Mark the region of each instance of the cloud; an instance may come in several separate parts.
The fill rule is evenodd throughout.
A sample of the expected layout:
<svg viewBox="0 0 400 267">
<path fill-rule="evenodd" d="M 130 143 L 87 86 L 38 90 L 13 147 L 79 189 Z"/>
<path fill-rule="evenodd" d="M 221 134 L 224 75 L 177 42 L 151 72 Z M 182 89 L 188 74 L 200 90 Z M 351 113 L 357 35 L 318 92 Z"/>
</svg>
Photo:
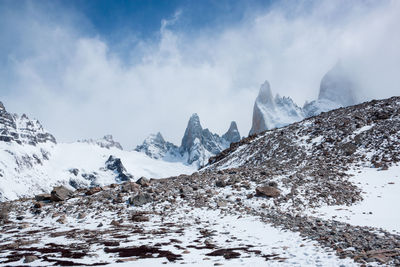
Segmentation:
<svg viewBox="0 0 400 267">
<path fill-rule="evenodd" d="M 239 23 L 216 30 L 209 28 L 190 33 L 179 30 L 179 21 L 184 11 L 179 11 L 161 21 L 158 37 L 150 40 L 137 40 L 123 53 L 115 50 L 107 41 L 87 30 L 76 21 L 87 21 L 74 11 L 67 12 L 66 19 L 58 20 L 56 16 L 48 20 L 40 7 L 29 8 L 22 11 L 9 10 L 1 12 L 9 28 L 1 27 L 1 31 L 11 34 L 7 45 L 0 46 L 5 67 L 0 73 L 2 80 L 0 84 L 4 101 L 9 110 L 34 114 L 60 141 L 73 141 L 80 138 L 95 137 L 112 132 L 128 149 L 139 143 L 148 133 L 161 131 L 165 137 L 179 144 L 190 115 L 195 112 L 199 114 L 203 125 L 220 134 L 227 130 L 231 120 L 236 120 L 243 136 L 250 130 L 252 107 L 260 84 L 268 78 L 275 93 L 292 96 L 298 104 L 317 98 L 320 78 L 341 58 L 362 85 L 361 95 L 363 99 L 388 97 L 399 93 L 400 75 L 400 35 L 397 28 L 400 22 L 400 4 L 396 1 L 381 1 L 377 3 L 347 1 L 305 2 L 293 6 L 293 2 L 278 4 L 261 14 L 255 11 Z"/>
</svg>

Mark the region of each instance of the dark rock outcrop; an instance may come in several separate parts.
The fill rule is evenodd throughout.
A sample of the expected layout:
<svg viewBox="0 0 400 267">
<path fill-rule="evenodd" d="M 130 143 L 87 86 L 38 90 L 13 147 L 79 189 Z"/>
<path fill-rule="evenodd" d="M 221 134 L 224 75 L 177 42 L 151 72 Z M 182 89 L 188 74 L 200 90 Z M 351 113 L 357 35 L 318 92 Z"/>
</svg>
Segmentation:
<svg viewBox="0 0 400 267">
<path fill-rule="evenodd" d="M 116 177 L 116 181 L 119 182 L 128 181 L 133 178 L 133 176 L 127 172 L 127 171 L 123 165 L 121 159 L 119 158 L 114 157 L 111 154 L 105 163 L 107 169 L 112 171 L 117 175 Z"/>
<path fill-rule="evenodd" d="M 60 186 L 53 188 L 53 189 L 51 193 L 51 201 L 55 202 L 64 201 L 72 197 L 73 197 L 73 191 L 70 190 L 64 186 Z"/>
</svg>

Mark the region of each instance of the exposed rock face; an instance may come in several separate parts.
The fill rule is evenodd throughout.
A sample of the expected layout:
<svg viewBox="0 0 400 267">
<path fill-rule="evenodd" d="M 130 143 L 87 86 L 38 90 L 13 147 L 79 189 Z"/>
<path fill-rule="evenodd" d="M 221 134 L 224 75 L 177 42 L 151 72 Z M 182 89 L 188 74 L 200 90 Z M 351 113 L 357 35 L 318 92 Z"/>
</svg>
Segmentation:
<svg viewBox="0 0 400 267">
<path fill-rule="evenodd" d="M 179 149 L 177 146 L 172 143 L 165 141 L 160 132 L 156 133 L 158 134 L 152 134 L 144 140 L 143 144 L 136 147 L 134 151 L 142 152 L 149 156 L 149 157 L 157 159 L 163 159 L 167 157 L 178 157 L 180 156 Z"/>
<path fill-rule="evenodd" d="M 241 137 L 238 130 L 237 125 L 235 121 L 232 121 L 230 126 L 227 132 L 223 135 L 222 134 L 222 138 L 229 142 L 229 143 L 233 143 L 238 142 L 240 141 Z"/>
<path fill-rule="evenodd" d="M 352 105 L 358 103 L 355 95 L 356 87 L 355 83 L 338 62 L 321 80 L 319 95 L 318 99 L 310 102 L 306 102 L 302 108 L 296 105 L 290 97 L 281 97 L 277 95 L 273 97 L 269 83 L 266 81 L 261 87 L 257 98 L 254 105 L 252 126 L 249 135 L 257 134 L 270 129 L 283 127 L 297 121 L 307 118 L 335 109 Z"/>
<path fill-rule="evenodd" d="M 274 99 L 272 94 L 269 82 L 265 80 L 264 84 L 261 85 L 260 90 L 255 102 L 253 110 L 253 114 L 252 127 L 249 133 L 251 135 L 259 133 L 266 130 L 274 128 L 281 127 L 302 119 L 303 117 L 303 113 L 301 109 L 296 105 L 290 97 L 281 97 L 277 94 Z"/>
<path fill-rule="evenodd" d="M 204 129 L 201 125 L 199 116 L 197 114 L 193 114 L 189 120 L 186 130 L 179 148 L 175 145 L 164 140 L 161 134 L 151 135 L 139 146 L 134 150 L 145 153 L 152 158 L 175 161 L 184 161 L 189 164 L 196 164 L 197 166 L 201 166 L 205 165 L 210 157 L 219 153 L 228 147 L 231 143 L 240 141 L 240 135 L 235 121 L 231 122 L 230 128 L 222 137 L 217 134 L 212 133 L 209 129 Z"/>
<path fill-rule="evenodd" d="M 6 111 L 4 106 L 0 101 L 0 141 L 11 142 L 13 141 L 19 144 L 23 144 L 36 145 L 39 143 L 44 143 L 49 142 L 56 143 L 56 139 L 51 134 L 44 130 L 42 126 L 38 120 L 30 120 L 24 113 L 21 117 L 16 114 L 12 114 Z"/>
<path fill-rule="evenodd" d="M 117 182 L 128 181 L 133 178 L 133 176 L 127 172 L 127 171 L 123 165 L 121 159 L 115 157 L 111 155 L 110 156 L 106 162 L 105 163 L 107 169 L 113 171 L 117 176 L 116 175 L 116 180 Z"/>
<path fill-rule="evenodd" d="M 188 158 L 188 163 L 191 164 L 197 160 L 201 165 L 208 160 L 208 159 L 212 154 L 216 154 L 223 150 L 227 145 L 226 141 L 216 134 L 211 133 L 208 129 L 203 129 L 200 123 L 200 120 L 197 114 L 193 114 L 190 119 L 187 126 L 182 142 L 180 149 L 181 154 L 187 154 Z"/>
<path fill-rule="evenodd" d="M 123 148 L 120 143 L 114 140 L 112 135 L 105 135 L 104 137 L 96 140 L 91 139 L 79 140 L 77 141 L 79 142 L 93 144 L 97 145 L 101 147 L 109 149 L 114 147 L 115 148 L 122 150 L 123 150 Z"/>
</svg>

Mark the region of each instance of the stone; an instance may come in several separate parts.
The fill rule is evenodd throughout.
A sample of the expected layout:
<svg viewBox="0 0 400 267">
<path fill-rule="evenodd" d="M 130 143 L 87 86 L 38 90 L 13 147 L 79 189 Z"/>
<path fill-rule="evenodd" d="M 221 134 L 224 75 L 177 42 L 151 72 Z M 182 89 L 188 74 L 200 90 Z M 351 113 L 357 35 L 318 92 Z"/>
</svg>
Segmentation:
<svg viewBox="0 0 400 267">
<path fill-rule="evenodd" d="M 64 201 L 72 197 L 73 195 L 73 191 L 70 190 L 64 186 L 57 186 L 59 187 L 54 187 L 53 191 L 51 193 L 51 201 L 55 202 Z"/>
<path fill-rule="evenodd" d="M 89 196 L 99 192 L 103 190 L 102 189 L 101 187 L 94 187 L 90 188 L 87 192 L 86 190 L 85 195 L 88 195 Z"/>
<path fill-rule="evenodd" d="M 279 196 L 280 194 L 280 190 L 274 187 L 270 186 L 263 186 L 261 187 L 257 187 L 256 190 L 256 196 L 261 196 L 270 197 L 274 198 Z"/>
<path fill-rule="evenodd" d="M 24 263 L 30 263 L 34 261 L 38 260 L 38 257 L 34 255 L 27 255 L 26 257 L 25 255 Z"/>
<path fill-rule="evenodd" d="M 40 195 L 36 195 L 35 198 L 36 201 L 50 201 L 51 199 L 51 195 L 49 194 L 38 194 Z"/>
<path fill-rule="evenodd" d="M 139 191 L 139 185 L 137 183 L 131 182 L 126 182 L 122 184 L 121 185 L 121 192 L 126 193 L 132 192 L 136 192 Z"/>
<path fill-rule="evenodd" d="M 142 206 L 153 201 L 153 199 L 150 194 L 146 193 L 140 193 L 137 195 L 129 198 L 129 204 L 136 206 Z"/>
<path fill-rule="evenodd" d="M 133 214 L 131 218 L 132 221 L 135 222 L 145 222 L 149 221 L 149 217 L 142 214 Z"/>
<path fill-rule="evenodd" d="M 34 203 L 34 208 L 39 209 L 43 207 L 43 203 L 39 202 L 35 202 L 37 203 Z"/>
<path fill-rule="evenodd" d="M 137 184 L 143 187 L 147 187 L 150 186 L 150 182 L 147 178 L 143 177 L 139 178 L 136 182 Z"/>
<path fill-rule="evenodd" d="M 225 181 L 221 179 L 219 180 L 217 180 L 215 184 L 217 187 L 225 187 L 227 185 Z"/>
<path fill-rule="evenodd" d="M 62 215 L 56 222 L 60 223 L 61 224 L 66 224 L 67 222 L 67 217 L 64 215 Z"/>
</svg>

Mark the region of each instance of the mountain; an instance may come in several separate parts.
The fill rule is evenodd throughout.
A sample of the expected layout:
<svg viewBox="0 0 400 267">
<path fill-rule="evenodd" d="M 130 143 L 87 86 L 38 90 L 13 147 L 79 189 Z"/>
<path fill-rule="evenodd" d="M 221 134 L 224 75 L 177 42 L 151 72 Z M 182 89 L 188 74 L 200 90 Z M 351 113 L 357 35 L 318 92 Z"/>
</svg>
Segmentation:
<svg viewBox="0 0 400 267">
<path fill-rule="evenodd" d="M 235 121 L 231 122 L 229 129 L 224 135 L 220 136 L 217 134 L 213 133 L 208 129 L 204 129 L 201 125 L 199 116 L 195 113 L 189 119 L 180 147 L 164 140 L 164 139 L 160 133 L 154 134 L 151 135 L 144 140 L 143 144 L 136 147 L 135 151 L 141 152 L 155 159 L 162 159 L 168 161 L 181 161 L 187 164 L 199 167 L 205 165 L 210 157 L 219 153 L 228 147 L 231 143 L 240 141 L 240 135 Z"/>
<path fill-rule="evenodd" d="M 97 140 L 90 139 L 73 143 L 57 143 L 53 135 L 44 129 L 38 120 L 31 120 L 25 115 L 19 116 L 8 112 L 0 102 L 0 201 L 31 196 L 40 193 L 49 192 L 55 185 L 65 185 L 71 188 L 102 186 L 114 183 L 119 183 L 139 178 L 143 176 L 150 178 L 158 178 L 196 171 L 193 166 L 187 166 L 179 162 L 165 162 L 152 159 L 139 152 L 122 150 L 122 146 L 109 135 Z"/>
<path fill-rule="evenodd" d="M 44 130 L 42 126 L 38 120 L 30 120 L 27 115 L 24 114 L 21 116 L 7 112 L 2 102 L 0 102 L 0 141 L 9 142 L 15 142 L 19 144 L 26 144 L 35 145 L 48 142 L 52 143 L 56 143 L 56 139 L 51 134 Z"/>
<path fill-rule="evenodd" d="M 119 184 L 68 191 L 64 188 L 55 187 L 50 195 L 39 195 L 35 197 L 0 203 L 0 265 L 18 266 L 23 265 L 115 265 L 160 266 L 166 264 L 198 266 L 213 266 L 217 265 L 240 266 L 400 266 L 400 214 L 395 206 L 400 200 L 400 96 L 389 99 L 374 101 L 330 111 L 278 129 L 274 129 L 242 139 L 211 160 L 211 164 L 191 174 L 151 180 L 141 179 L 135 183 L 129 180 Z M 108 157 L 107 169 L 115 175 L 125 171 L 117 157 Z M 106 149 L 92 145 L 79 143 L 93 149 L 122 151 L 114 148 Z M 201 129 L 194 119 L 194 126 Z"/>
<path fill-rule="evenodd" d="M 101 147 L 109 149 L 113 147 L 118 149 L 123 150 L 123 149 L 120 143 L 115 141 L 114 140 L 112 135 L 106 135 L 102 138 L 94 140 L 92 139 L 78 140 L 78 142 L 92 144 L 97 145 Z"/>
<path fill-rule="evenodd" d="M 317 115 L 322 112 L 326 112 L 333 109 L 354 105 L 358 103 L 355 93 L 357 90 L 356 84 L 349 75 L 340 62 L 339 62 L 329 71 L 324 76 L 321 81 L 320 86 L 318 99 L 311 102 L 307 103 L 303 106 L 305 117 L 309 117 Z"/>
<path fill-rule="evenodd" d="M 253 114 L 252 127 L 249 133 L 251 135 L 259 133 L 265 130 L 284 126 L 289 124 L 293 122 L 301 120 L 304 116 L 302 111 L 293 101 L 290 97 L 281 97 L 277 95 L 273 97 L 269 82 L 265 80 L 264 84 L 261 85 L 260 90 L 255 102 L 253 110 Z"/>
<path fill-rule="evenodd" d="M 353 105 L 357 103 L 355 95 L 356 87 L 355 83 L 339 62 L 329 71 L 325 74 L 321 81 L 320 86 L 318 99 L 310 102 L 306 102 L 302 108 L 295 104 L 290 97 L 281 97 L 277 95 L 273 97 L 269 83 L 265 81 L 260 90 L 255 102 L 253 112 L 252 127 L 248 135 L 257 134 L 269 129 L 278 128 L 303 119 L 318 115 L 318 114 L 341 107 Z"/>
<path fill-rule="evenodd" d="M 162 159 L 166 160 L 170 159 L 172 160 L 180 157 L 179 148 L 172 143 L 165 141 L 163 137 L 159 131 L 157 134 L 151 134 L 144 140 L 143 144 L 136 147 L 135 151 L 144 153 L 148 156 L 155 159 Z"/>
<path fill-rule="evenodd" d="M 232 121 L 228 130 L 225 134 L 222 135 L 223 140 L 224 139 L 230 143 L 235 143 L 240 141 L 241 137 L 237 127 L 237 125 L 235 121 Z"/>
</svg>

